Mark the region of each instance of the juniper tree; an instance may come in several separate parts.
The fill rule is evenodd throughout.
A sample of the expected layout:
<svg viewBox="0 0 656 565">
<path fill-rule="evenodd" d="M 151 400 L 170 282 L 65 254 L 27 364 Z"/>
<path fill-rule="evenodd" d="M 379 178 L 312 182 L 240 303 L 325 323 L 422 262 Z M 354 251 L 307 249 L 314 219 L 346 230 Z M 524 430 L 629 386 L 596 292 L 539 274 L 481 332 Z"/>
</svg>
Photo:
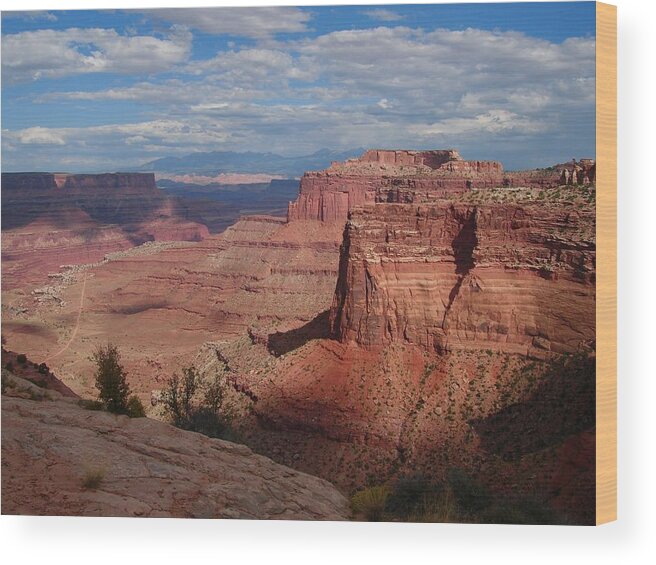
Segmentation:
<svg viewBox="0 0 656 565">
<path fill-rule="evenodd" d="M 120 353 L 115 345 L 109 343 L 105 346 L 98 346 L 91 357 L 96 364 L 95 385 L 99 392 L 99 398 L 110 412 L 119 413 L 125 413 L 127 410 L 127 406 L 129 394 L 129 388 L 126 378 L 127 374 L 120 362 Z"/>
</svg>

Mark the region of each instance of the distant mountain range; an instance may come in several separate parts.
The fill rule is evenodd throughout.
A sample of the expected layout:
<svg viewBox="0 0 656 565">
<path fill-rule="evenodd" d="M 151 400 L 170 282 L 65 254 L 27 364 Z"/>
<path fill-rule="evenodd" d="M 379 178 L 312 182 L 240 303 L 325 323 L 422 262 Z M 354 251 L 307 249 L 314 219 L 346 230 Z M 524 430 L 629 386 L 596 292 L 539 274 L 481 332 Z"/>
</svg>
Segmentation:
<svg viewBox="0 0 656 565">
<path fill-rule="evenodd" d="M 307 170 L 320 170 L 329 166 L 332 161 L 340 161 L 361 155 L 365 150 L 360 148 L 344 151 L 337 151 L 322 149 L 309 155 L 293 157 L 287 157 L 272 153 L 240 152 L 225 151 L 199 152 L 180 157 L 165 157 L 148 162 L 136 170 L 143 172 L 154 172 L 180 174 L 216 175 L 224 173 L 267 173 L 273 175 L 283 175 L 290 178 L 300 176 Z"/>
</svg>

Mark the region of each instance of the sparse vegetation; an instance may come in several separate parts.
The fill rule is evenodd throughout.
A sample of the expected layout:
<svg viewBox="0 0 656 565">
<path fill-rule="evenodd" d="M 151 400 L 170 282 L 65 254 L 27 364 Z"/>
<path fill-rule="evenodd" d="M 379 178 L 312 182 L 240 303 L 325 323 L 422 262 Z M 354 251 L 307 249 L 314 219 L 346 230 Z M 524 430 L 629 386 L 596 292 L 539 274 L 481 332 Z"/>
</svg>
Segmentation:
<svg viewBox="0 0 656 565">
<path fill-rule="evenodd" d="M 146 416 L 144 407 L 141 401 L 136 395 L 133 395 L 128 398 L 126 409 L 126 413 L 129 417 L 134 418 L 142 418 Z"/>
<path fill-rule="evenodd" d="M 88 399 L 78 399 L 78 405 L 88 410 L 101 410 L 105 407 L 101 401 Z"/>
<path fill-rule="evenodd" d="M 16 358 L 16 361 L 21 365 L 26 365 L 27 361 L 26 355 L 24 354 L 18 354 Z"/>
<path fill-rule="evenodd" d="M 450 470 L 448 474 L 448 482 L 450 487 L 453 491 L 457 504 L 463 514 L 470 515 L 475 515 L 489 505 L 491 500 L 491 496 L 487 488 L 460 469 L 455 468 Z"/>
<path fill-rule="evenodd" d="M 402 477 L 397 480 L 391 493 L 387 501 L 386 510 L 392 515 L 407 521 L 413 516 L 418 516 L 422 514 L 422 510 L 433 502 L 442 492 L 442 487 L 421 475 L 413 475 L 415 476 Z"/>
<path fill-rule="evenodd" d="M 494 494 L 486 487 L 461 469 L 454 468 L 449 470 L 445 481 L 437 481 L 421 475 L 399 478 L 392 486 L 382 485 L 368 487 L 355 493 L 351 500 L 351 505 L 356 517 L 372 521 L 445 522 L 524 524 L 559 524 L 566 523 L 566 519 L 538 497 L 513 494 Z"/>
<path fill-rule="evenodd" d="M 351 507 L 356 516 L 361 517 L 368 521 L 375 522 L 383 520 L 385 513 L 386 504 L 391 491 L 389 487 L 380 485 L 382 486 L 374 486 L 366 488 L 355 493 L 351 499 Z"/>
<path fill-rule="evenodd" d="M 199 432 L 211 437 L 225 438 L 232 437 L 234 432 L 230 427 L 231 415 L 225 404 L 227 385 L 221 375 L 216 375 L 212 378 L 203 379 L 198 371 L 193 365 L 182 370 L 182 377 L 176 374 L 169 379 L 163 392 L 161 400 L 166 414 L 174 425 L 182 429 Z"/>
<path fill-rule="evenodd" d="M 84 489 L 94 490 L 100 487 L 105 477 L 105 470 L 97 468 L 95 469 L 87 469 L 82 480 L 82 485 Z"/>
<path fill-rule="evenodd" d="M 127 414 L 127 405 L 129 394 L 129 387 L 127 381 L 127 375 L 121 363 L 120 354 L 116 346 L 110 343 L 105 346 L 99 346 L 94 352 L 92 358 L 96 365 L 95 380 L 96 387 L 99 392 L 99 397 L 109 412 Z"/>
</svg>

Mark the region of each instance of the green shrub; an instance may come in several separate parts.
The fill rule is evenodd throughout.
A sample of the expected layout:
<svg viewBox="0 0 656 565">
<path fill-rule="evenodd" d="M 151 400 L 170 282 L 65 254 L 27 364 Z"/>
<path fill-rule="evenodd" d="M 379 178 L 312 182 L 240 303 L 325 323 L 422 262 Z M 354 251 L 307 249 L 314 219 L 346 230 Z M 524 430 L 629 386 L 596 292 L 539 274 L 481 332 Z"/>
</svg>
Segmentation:
<svg viewBox="0 0 656 565">
<path fill-rule="evenodd" d="M 26 355 L 24 354 L 18 354 L 16 358 L 17 362 L 22 365 L 26 365 L 27 361 Z"/>
<path fill-rule="evenodd" d="M 200 376 L 195 367 L 191 366 L 184 369 L 182 379 L 176 373 L 169 379 L 162 393 L 161 400 L 165 411 L 171 418 L 174 425 L 181 428 L 190 429 L 188 426 L 191 419 L 191 414 L 193 409 L 192 402 L 200 383 Z"/>
<path fill-rule="evenodd" d="M 453 492 L 457 505 L 465 515 L 476 515 L 491 504 L 491 496 L 487 488 L 475 479 L 465 473 L 462 469 L 455 468 L 448 471 L 448 482 Z"/>
<path fill-rule="evenodd" d="M 368 521 L 375 522 L 380 521 L 384 518 L 387 500 L 390 494 L 390 488 L 386 486 L 383 485 L 379 486 L 374 486 L 366 488 L 354 494 L 351 500 L 351 508 L 355 514 L 363 517 Z"/>
<path fill-rule="evenodd" d="M 146 416 L 144 407 L 141 401 L 136 395 L 131 395 L 128 400 L 126 410 L 127 415 L 131 418 L 142 418 Z"/>
<path fill-rule="evenodd" d="M 42 363 L 38 365 L 38 372 L 41 374 L 46 375 L 49 373 L 49 369 L 47 365 L 44 363 Z"/>
<path fill-rule="evenodd" d="M 201 406 L 196 408 L 191 412 L 189 422 L 189 429 L 201 433 L 210 437 L 219 438 L 226 438 L 227 422 L 216 412 L 205 406 Z"/>
<path fill-rule="evenodd" d="M 393 489 L 388 498 L 386 508 L 387 511 L 403 520 L 407 520 L 413 515 L 421 513 L 422 509 L 441 494 L 443 487 L 420 475 L 416 475 L 399 478 L 394 485 Z"/>
<path fill-rule="evenodd" d="M 97 489 L 101 484 L 105 477 L 105 469 L 87 469 L 83 478 L 82 482 L 82 486 L 86 489 Z"/>
<path fill-rule="evenodd" d="M 10 372 L 12 372 L 14 371 L 14 367 L 12 362 L 7 362 L 5 366 L 5 369 Z"/>
<path fill-rule="evenodd" d="M 423 497 L 419 504 L 415 508 L 415 512 L 407 516 L 406 521 L 413 522 L 430 522 L 434 523 L 461 522 L 463 521 L 458 511 L 454 496 L 450 488 L 442 488 L 439 493 Z"/>
<path fill-rule="evenodd" d="M 175 374 L 169 379 L 162 393 L 161 400 L 165 412 L 176 427 L 187 430 L 195 431 L 211 437 L 234 440 L 234 434 L 229 425 L 231 416 L 224 406 L 226 394 L 226 382 L 217 376 L 213 379 L 204 381 L 194 366 L 184 368 L 182 378 Z"/>
<path fill-rule="evenodd" d="M 514 500 L 506 498 L 496 501 L 491 505 L 480 513 L 479 521 L 483 523 L 508 524 L 541 525 L 563 524 L 567 523 L 566 519 L 550 507 L 547 503 L 532 497 L 522 497 Z"/>
<path fill-rule="evenodd" d="M 129 387 L 126 379 L 127 375 L 120 362 L 120 355 L 116 346 L 112 344 L 108 344 L 105 346 L 100 346 L 93 352 L 92 359 L 96 363 L 95 384 L 99 392 L 99 398 L 105 405 L 110 412 L 117 413 L 126 413 L 129 393 Z"/>
</svg>

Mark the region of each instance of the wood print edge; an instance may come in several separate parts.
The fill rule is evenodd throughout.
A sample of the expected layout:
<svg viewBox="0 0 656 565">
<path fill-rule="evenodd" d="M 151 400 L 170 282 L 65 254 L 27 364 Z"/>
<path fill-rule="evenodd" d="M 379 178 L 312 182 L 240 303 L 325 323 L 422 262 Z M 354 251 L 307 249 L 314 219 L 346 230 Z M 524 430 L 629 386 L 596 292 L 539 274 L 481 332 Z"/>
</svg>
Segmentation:
<svg viewBox="0 0 656 565">
<path fill-rule="evenodd" d="M 598 256 L 597 267 L 597 317 L 596 460 L 596 524 L 603 524 L 617 519 L 617 301 L 617 66 L 617 10 L 615 6 L 596 2 L 596 114 L 597 208 L 596 212 Z"/>
</svg>

